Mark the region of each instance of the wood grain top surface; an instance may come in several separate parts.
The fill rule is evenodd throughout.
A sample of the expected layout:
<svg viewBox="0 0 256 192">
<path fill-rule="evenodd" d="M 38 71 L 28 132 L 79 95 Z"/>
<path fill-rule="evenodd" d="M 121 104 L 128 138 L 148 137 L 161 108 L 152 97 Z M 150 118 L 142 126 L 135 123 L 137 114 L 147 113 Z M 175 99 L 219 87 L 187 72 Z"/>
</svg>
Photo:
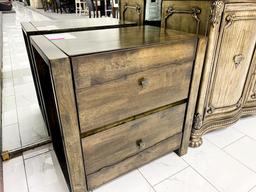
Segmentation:
<svg viewBox="0 0 256 192">
<path fill-rule="evenodd" d="M 156 27 L 148 26 L 138 26 L 134 27 L 122 28 L 118 28 L 99 30 L 76 32 L 45 35 L 46 38 L 58 47 L 62 51 L 69 56 L 85 55 L 90 54 L 126 49 L 133 49 L 141 47 L 157 45 L 162 44 L 181 43 L 185 41 L 193 41 L 197 38 L 195 35 L 172 30 L 164 30 L 160 28 Z"/>
<path fill-rule="evenodd" d="M 134 22 L 123 21 L 119 21 L 118 19 L 106 17 L 107 18 L 102 18 L 78 19 L 58 20 L 37 21 L 34 21 L 21 23 L 23 30 L 27 32 L 28 33 L 36 33 L 34 32 L 46 33 L 61 32 L 67 30 L 65 31 L 71 30 L 69 31 L 76 30 L 86 30 L 95 29 L 100 28 L 98 29 L 105 28 L 127 26 L 133 26 L 137 24 Z"/>
</svg>

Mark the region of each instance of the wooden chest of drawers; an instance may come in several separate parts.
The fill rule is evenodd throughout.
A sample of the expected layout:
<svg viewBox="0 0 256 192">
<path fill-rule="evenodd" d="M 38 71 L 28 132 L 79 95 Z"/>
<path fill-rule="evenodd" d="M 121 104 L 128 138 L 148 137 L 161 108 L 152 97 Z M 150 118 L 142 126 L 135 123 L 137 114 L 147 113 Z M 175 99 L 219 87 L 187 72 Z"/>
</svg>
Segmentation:
<svg viewBox="0 0 256 192">
<path fill-rule="evenodd" d="M 40 82 L 38 76 L 37 68 L 35 67 L 34 60 L 32 56 L 30 37 L 33 35 L 38 35 L 51 34 L 68 32 L 77 31 L 99 30 L 101 29 L 114 28 L 134 26 L 138 24 L 134 22 L 127 22 L 129 21 L 124 22 L 113 18 L 93 18 L 89 19 L 79 19 L 57 20 L 37 21 L 25 22 L 21 23 L 22 29 L 23 34 L 29 59 L 30 63 L 30 66 L 34 82 L 38 100 L 42 114 L 45 120 L 48 130 L 49 128 L 49 119 L 50 114 L 47 114 L 46 109 L 45 102 L 42 95 Z"/>
<path fill-rule="evenodd" d="M 36 67 L 40 67 L 39 78 L 44 84 L 42 90 L 52 121 L 51 129 L 54 147 L 61 164 L 64 173 L 72 191 L 78 192 L 93 189 L 127 172 L 153 160 L 169 152 L 176 151 L 181 155 L 186 153 L 188 145 L 204 56 L 206 40 L 193 35 L 170 30 L 163 31 L 159 28 L 146 26 L 81 32 L 75 32 L 67 34 L 58 34 L 58 40 L 55 35 L 35 36 L 31 38 L 32 46 Z"/>
</svg>

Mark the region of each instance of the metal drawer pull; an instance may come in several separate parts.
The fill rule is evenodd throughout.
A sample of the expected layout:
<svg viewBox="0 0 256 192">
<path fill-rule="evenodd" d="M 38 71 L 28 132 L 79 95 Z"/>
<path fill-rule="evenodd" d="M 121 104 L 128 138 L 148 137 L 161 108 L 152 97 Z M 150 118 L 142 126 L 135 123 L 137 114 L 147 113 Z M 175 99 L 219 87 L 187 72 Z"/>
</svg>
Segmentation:
<svg viewBox="0 0 256 192">
<path fill-rule="evenodd" d="M 235 64 L 236 68 L 238 67 L 245 58 L 244 57 L 242 54 L 237 54 L 239 55 L 235 55 L 233 58 L 233 60 Z"/>
<path fill-rule="evenodd" d="M 139 149 L 144 149 L 146 145 L 145 144 L 142 139 L 140 139 L 136 141 L 136 145 L 137 145 Z"/>
<path fill-rule="evenodd" d="M 125 3 L 123 13 L 122 12 L 123 16 L 123 20 L 125 23 L 126 17 L 126 12 L 128 9 L 133 10 L 137 13 L 139 20 L 137 24 L 140 25 L 141 25 L 141 16 L 142 14 L 141 7 L 140 5 L 136 3 L 136 5 L 132 6 L 134 5 L 128 5 L 128 3 Z"/>
<path fill-rule="evenodd" d="M 143 77 L 144 78 L 140 78 L 138 81 L 138 84 L 143 88 L 144 88 L 149 84 L 148 80 Z"/>
<path fill-rule="evenodd" d="M 200 33 L 199 32 L 200 23 L 200 19 L 198 15 L 201 14 L 201 9 L 197 7 L 193 7 L 192 9 L 188 10 L 177 10 L 172 7 L 168 7 L 166 11 L 166 14 L 164 20 L 164 29 L 168 28 L 167 27 L 167 21 L 169 17 L 175 14 L 189 14 L 195 19 L 196 23 L 196 34 Z"/>
</svg>

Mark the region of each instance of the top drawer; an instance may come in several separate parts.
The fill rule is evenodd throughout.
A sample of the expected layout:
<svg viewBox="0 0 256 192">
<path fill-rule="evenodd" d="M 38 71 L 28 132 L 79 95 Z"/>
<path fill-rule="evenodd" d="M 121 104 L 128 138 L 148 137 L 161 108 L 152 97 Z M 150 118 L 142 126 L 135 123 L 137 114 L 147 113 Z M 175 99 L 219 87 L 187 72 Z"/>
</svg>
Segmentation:
<svg viewBox="0 0 256 192">
<path fill-rule="evenodd" d="M 184 48 L 173 54 L 178 49 L 177 45 L 167 46 L 166 45 L 139 51 L 129 51 L 125 53 L 103 54 L 96 57 L 84 57 L 84 64 L 73 62 L 76 86 L 76 92 L 81 132 L 83 133 L 130 117 L 174 102 L 187 99 L 193 65 L 193 56 L 194 46 L 185 44 L 180 46 Z M 176 46 L 176 49 L 171 49 Z M 175 54 L 177 57 L 173 58 Z M 105 61 L 109 61 L 107 64 Z M 179 76 L 177 79 L 177 73 Z"/>
</svg>

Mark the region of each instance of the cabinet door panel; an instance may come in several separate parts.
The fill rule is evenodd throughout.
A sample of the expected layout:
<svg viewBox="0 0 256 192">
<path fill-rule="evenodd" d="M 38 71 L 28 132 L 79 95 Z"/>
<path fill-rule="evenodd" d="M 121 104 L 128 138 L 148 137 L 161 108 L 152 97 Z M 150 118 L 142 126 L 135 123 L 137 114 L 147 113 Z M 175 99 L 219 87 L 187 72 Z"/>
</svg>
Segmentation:
<svg viewBox="0 0 256 192">
<path fill-rule="evenodd" d="M 210 91 L 210 95 L 208 105 L 207 115 L 209 115 L 228 112 L 234 110 L 239 107 L 241 103 L 244 96 L 244 86 L 246 82 L 251 62 L 251 60 L 254 49 L 256 38 L 256 11 L 226 11 L 223 18 L 218 49 L 217 51 L 215 63 L 215 68 Z"/>
<path fill-rule="evenodd" d="M 251 79 L 248 92 L 249 94 L 247 96 L 246 105 L 251 105 L 256 107 L 256 50 L 255 48 L 254 56 L 252 62 L 252 67 L 253 73 L 252 71 Z"/>
</svg>

